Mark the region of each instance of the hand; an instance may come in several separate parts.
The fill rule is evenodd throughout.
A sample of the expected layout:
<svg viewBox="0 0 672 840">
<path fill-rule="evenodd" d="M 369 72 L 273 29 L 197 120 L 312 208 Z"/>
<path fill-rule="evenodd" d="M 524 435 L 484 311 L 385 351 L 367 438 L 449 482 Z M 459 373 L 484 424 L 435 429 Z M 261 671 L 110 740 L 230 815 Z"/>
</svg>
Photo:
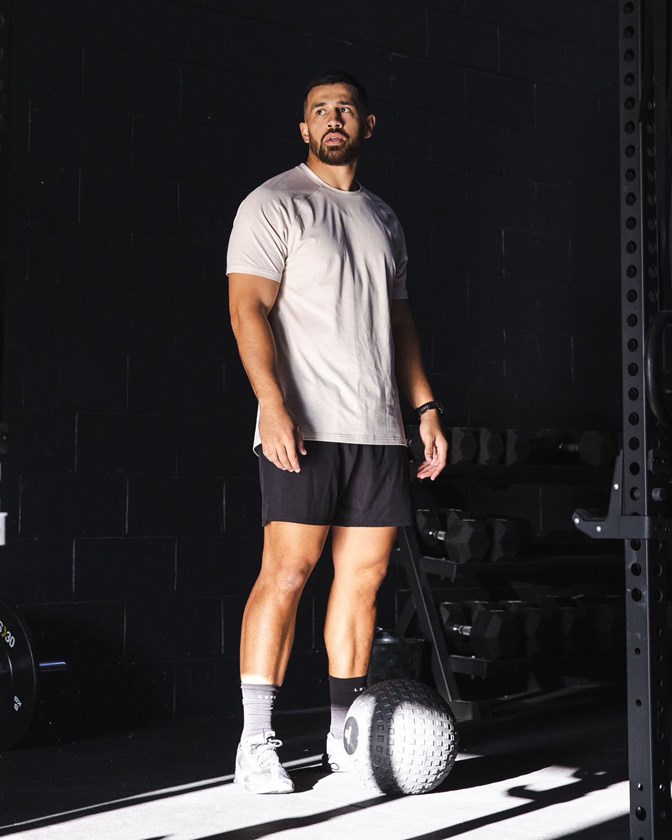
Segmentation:
<svg viewBox="0 0 672 840">
<path fill-rule="evenodd" d="M 444 468 L 446 464 L 448 449 L 448 444 L 442 430 L 438 412 L 433 409 L 424 413 L 420 419 L 419 432 L 425 448 L 425 461 L 418 467 L 416 477 L 420 479 L 429 478 L 434 481 Z"/>
<path fill-rule="evenodd" d="M 307 454 L 300 429 L 290 412 L 282 405 L 269 407 L 265 406 L 260 408 L 259 429 L 263 453 L 278 469 L 299 473 L 300 469 L 299 454 L 303 455 Z"/>
</svg>

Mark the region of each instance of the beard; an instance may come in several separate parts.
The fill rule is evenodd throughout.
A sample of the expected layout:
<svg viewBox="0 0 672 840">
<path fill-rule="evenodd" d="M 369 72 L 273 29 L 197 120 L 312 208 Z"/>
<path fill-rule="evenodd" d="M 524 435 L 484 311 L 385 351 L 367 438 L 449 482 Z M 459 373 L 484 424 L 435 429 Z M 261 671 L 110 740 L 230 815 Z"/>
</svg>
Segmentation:
<svg viewBox="0 0 672 840">
<path fill-rule="evenodd" d="M 341 136 L 344 142 L 339 147 L 333 147 L 327 146 L 324 140 L 317 141 L 316 139 L 311 137 L 310 142 L 310 148 L 314 155 L 322 162 L 328 165 L 337 166 L 344 166 L 356 162 L 361 152 L 363 140 L 363 132 L 362 130 L 356 138 L 349 138 L 344 132 L 336 131 L 327 131 L 324 136 L 331 134 L 337 134 Z"/>
</svg>

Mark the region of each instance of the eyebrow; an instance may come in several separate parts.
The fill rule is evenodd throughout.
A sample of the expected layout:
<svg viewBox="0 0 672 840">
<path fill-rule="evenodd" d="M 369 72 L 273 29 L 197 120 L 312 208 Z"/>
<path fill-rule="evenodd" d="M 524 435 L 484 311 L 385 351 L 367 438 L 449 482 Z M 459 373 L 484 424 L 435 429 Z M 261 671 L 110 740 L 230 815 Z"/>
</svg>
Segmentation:
<svg viewBox="0 0 672 840">
<path fill-rule="evenodd" d="M 350 100 L 339 100 L 334 104 L 341 105 L 354 105 L 354 101 Z M 328 104 L 327 102 L 318 102 L 311 105 L 311 109 L 322 107 Z"/>
</svg>

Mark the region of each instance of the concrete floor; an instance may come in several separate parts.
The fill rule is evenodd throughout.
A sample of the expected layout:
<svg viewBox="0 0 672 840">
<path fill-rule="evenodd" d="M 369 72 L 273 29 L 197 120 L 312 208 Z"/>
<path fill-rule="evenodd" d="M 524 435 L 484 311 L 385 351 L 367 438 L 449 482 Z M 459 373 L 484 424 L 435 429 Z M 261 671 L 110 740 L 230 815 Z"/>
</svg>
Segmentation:
<svg viewBox="0 0 672 840">
<path fill-rule="evenodd" d="M 279 716 L 275 726 L 285 743 L 280 754 L 295 780 L 296 792 L 288 796 L 253 796 L 231 784 L 233 759 L 239 728 L 221 720 L 191 720 L 160 729 L 114 735 L 69 744 L 23 748 L 1 755 L 0 834 L 32 840 L 253 840 L 276 837 L 285 840 L 443 840 L 447 838 L 485 840 L 628 840 L 628 803 L 625 705 L 622 687 L 573 690 L 500 707 L 495 719 L 460 725 L 461 756 L 443 786 L 427 795 L 397 798 L 375 795 L 350 774 L 327 775 L 318 767 L 328 716 L 324 710 Z"/>
</svg>

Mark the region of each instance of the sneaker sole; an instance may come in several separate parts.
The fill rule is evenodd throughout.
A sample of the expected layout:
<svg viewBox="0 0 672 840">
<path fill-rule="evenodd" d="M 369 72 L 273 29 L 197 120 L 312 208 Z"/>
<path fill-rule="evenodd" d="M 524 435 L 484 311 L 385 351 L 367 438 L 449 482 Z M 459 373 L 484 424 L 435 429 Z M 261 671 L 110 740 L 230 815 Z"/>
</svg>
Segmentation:
<svg viewBox="0 0 672 840">
<path fill-rule="evenodd" d="M 293 783 L 288 787 L 281 789 L 271 787 L 255 786 L 243 780 L 239 779 L 234 776 L 233 783 L 241 786 L 244 791 L 255 794 L 270 795 L 281 795 L 290 793 L 294 791 L 294 787 Z"/>
</svg>

